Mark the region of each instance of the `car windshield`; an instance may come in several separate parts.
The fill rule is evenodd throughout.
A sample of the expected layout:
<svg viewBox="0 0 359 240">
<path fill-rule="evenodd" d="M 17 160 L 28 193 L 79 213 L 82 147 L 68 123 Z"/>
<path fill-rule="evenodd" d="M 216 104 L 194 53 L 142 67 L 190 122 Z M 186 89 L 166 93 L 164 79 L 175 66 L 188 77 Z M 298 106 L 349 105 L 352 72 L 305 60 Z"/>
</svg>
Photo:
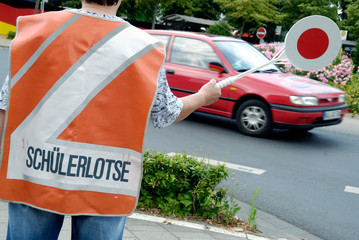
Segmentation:
<svg viewBox="0 0 359 240">
<path fill-rule="evenodd" d="M 243 72 L 248 70 L 259 66 L 268 62 L 268 58 L 264 56 L 261 52 L 248 43 L 239 41 L 214 41 L 215 44 L 219 49 L 230 64 L 235 70 L 239 72 Z M 280 72 L 279 68 L 273 64 L 268 65 L 262 68 L 256 72 Z"/>
</svg>

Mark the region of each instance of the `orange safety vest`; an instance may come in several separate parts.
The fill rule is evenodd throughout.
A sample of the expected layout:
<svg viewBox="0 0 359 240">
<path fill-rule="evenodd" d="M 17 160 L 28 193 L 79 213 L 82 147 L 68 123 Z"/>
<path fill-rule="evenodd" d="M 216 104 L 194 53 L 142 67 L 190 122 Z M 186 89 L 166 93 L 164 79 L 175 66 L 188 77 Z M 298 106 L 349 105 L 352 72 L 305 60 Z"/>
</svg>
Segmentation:
<svg viewBox="0 0 359 240">
<path fill-rule="evenodd" d="M 8 109 L 6 116 L 6 128 L 3 138 L 3 149 L 0 176 L 0 199 L 8 201 L 24 203 L 48 211 L 73 215 L 129 215 L 134 211 L 139 194 L 142 177 L 142 152 L 144 135 L 157 90 L 157 77 L 164 60 L 164 48 L 162 43 L 126 22 L 102 19 L 65 10 L 18 18 L 17 35 L 11 46 L 11 68 L 9 84 L 11 88 Z"/>
</svg>

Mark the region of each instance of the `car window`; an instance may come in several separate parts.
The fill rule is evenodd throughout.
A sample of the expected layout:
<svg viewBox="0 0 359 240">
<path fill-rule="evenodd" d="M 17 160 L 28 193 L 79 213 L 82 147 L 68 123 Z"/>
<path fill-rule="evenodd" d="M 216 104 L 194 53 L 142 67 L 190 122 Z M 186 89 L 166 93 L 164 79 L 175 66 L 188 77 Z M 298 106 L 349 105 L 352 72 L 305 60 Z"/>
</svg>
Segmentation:
<svg viewBox="0 0 359 240">
<path fill-rule="evenodd" d="M 245 42 L 237 41 L 214 41 L 215 44 L 224 56 L 235 70 L 241 72 L 251 69 L 264 64 L 270 61 L 263 54 L 251 45 Z M 262 68 L 261 71 L 270 71 L 268 70 L 276 71 L 280 71 L 275 65 L 271 64 Z"/>
<path fill-rule="evenodd" d="M 211 46 L 206 42 L 201 40 L 188 38 L 184 37 L 175 37 L 170 58 L 170 62 L 183 65 L 200 68 L 207 69 L 210 62 L 216 62 L 221 63 L 220 59 Z"/>
<path fill-rule="evenodd" d="M 165 44 L 165 48 L 168 49 L 169 42 L 171 37 L 171 35 L 155 34 L 150 34 L 154 37 L 157 38 L 157 39 Z"/>
</svg>

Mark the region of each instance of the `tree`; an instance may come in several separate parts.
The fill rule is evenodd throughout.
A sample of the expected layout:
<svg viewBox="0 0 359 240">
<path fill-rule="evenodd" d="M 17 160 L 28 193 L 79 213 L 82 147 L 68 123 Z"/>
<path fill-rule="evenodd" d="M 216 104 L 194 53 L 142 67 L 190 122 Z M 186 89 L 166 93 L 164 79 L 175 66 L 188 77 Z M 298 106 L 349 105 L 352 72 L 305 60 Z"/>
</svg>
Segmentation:
<svg viewBox="0 0 359 240">
<path fill-rule="evenodd" d="M 66 7 L 77 8 L 81 8 L 81 0 L 62 0 L 62 6 Z"/>
<path fill-rule="evenodd" d="M 118 16 L 122 16 L 129 19 L 134 20 L 145 22 L 152 22 L 152 28 L 154 28 L 156 20 L 158 15 L 181 14 L 196 17 L 214 20 L 218 20 L 220 16 L 221 12 L 219 4 L 214 2 L 214 0 L 209 0 L 205 1 L 201 0 L 136 0 L 127 0 L 122 2 L 117 14 Z M 50 0 L 50 2 L 59 2 L 62 4 L 55 4 L 58 5 L 74 8 L 81 8 L 81 0 Z"/>
<path fill-rule="evenodd" d="M 148 21 L 150 14 L 149 16 L 149 11 L 151 8 L 152 27 L 154 30 L 156 19 L 158 14 L 161 10 L 162 9 L 172 5 L 175 3 L 181 6 L 190 0 L 127 0 L 122 2 L 126 5 L 123 6 L 124 14 L 128 17 L 134 20 L 140 20 L 145 19 Z M 142 16 L 142 19 L 138 19 L 138 16 Z"/>
<path fill-rule="evenodd" d="M 180 14 L 195 17 L 206 19 L 215 20 L 219 20 L 221 14 L 221 10 L 219 4 L 213 0 L 209 0 L 205 1 L 201 0 L 194 0 L 190 1 L 185 1 L 179 4 L 176 0 L 172 4 L 165 6 L 161 12 L 164 16 L 174 14 Z"/>
<path fill-rule="evenodd" d="M 349 39 L 350 38 L 354 40 L 359 40 L 359 27 L 358 29 L 359 23 L 359 0 L 354 0 L 356 1 L 351 0 L 347 6 L 346 7 L 345 13 L 347 17 L 347 19 L 344 19 L 343 22 L 344 28 L 348 30 Z"/>
<path fill-rule="evenodd" d="M 339 20 L 338 7 L 334 4 L 327 0 L 286 0 L 282 2 L 283 5 L 281 9 L 281 13 L 283 14 L 283 18 L 282 22 L 285 29 L 287 30 L 299 20 L 305 17 L 312 15 L 322 15 L 327 17 L 331 19 L 336 22 L 340 21 Z"/>
<path fill-rule="evenodd" d="M 210 26 L 206 32 L 206 33 L 219 35 L 228 36 L 232 36 L 231 29 L 227 22 L 222 21 L 220 22 L 219 22 L 214 25 Z"/>
<path fill-rule="evenodd" d="M 346 19 L 347 19 L 347 16 L 345 12 L 347 8 L 347 5 L 352 1 L 350 0 L 338 0 L 337 4 L 339 15 L 341 20 Z"/>
<path fill-rule="evenodd" d="M 358 30 L 359 22 L 359 0 L 350 0 L 348 4 L 346 6 L 346 10 L 344 10 L 345 14 L 346 14 L 347 18 L 343 20 L 343 28 L 347 30 L 348 30 L 348 37 L 353 40 L 358 41 L 359 39 L 359 28 Z M 352 58 L 356 66 L 358 66 L 359 64 L 359 45 L 357 41 L 356 47 L 356 51 L 353 52 L 353 54 Z"/>
<path fill-rule="evenodd" d="M 158 15 L 162 15 L 179 14 L 203 18 L 207 19 L 218 20 L 220 15 L 220 9 L 219 5 L 212 0 L 205 1 L 201 0 L 136 0 L 127 0 L 122 2 L 123 6 L 119 9 L 121 13 L 131 19 L 135 20 L 148 22 L 152 22 L 152 28 L 154 28 L 156 20 Z"/>
<path fill-rule="evenodd" d="M 274 1 L 266 0 L 215 0 L 215 2 L 218 2 L 223 10 L 227 20 L 231 25 L 240 29 L 240 37 L 243 33 L 246 24 L 254 24 L 258 26 L 266 26 L 266 23 L 275 22 L 278 18 L 278 14 L 277 7 L 273 6 Z"/>
<path fill-rule="evenodd" d="M 122 2 L 117 15 L 123 16 L 129 19 L 145 22 L 152 22 L 153 16 L 154 10 L 155 12 L 153 5 L 149 4 L 141 4 L 140 1 L 136 0 L 125 0 L 127 1 L 122 1 Z"/>
</svg>

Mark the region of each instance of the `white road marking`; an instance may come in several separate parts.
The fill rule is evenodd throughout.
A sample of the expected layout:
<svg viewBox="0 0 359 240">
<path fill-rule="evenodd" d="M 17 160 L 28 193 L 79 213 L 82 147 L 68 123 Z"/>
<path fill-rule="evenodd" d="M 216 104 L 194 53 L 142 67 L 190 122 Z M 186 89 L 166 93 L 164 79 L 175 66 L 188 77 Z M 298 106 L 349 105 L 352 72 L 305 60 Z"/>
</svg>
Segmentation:
<svg viewBox="0 0 359 240">
<path fill-rule="evenodd" d="M 260 175 L 266 172 L 266 170 L 254 168 L 236 164 L 224 162 L 216 160 L 204 158 L 188 155 L 186 156 L 188 156 L 196 158 L 198 161 L 202 161 L 203 160 L 207 162 L 212 165 L 225 165 L 227 168 L 235 170 L 249 173 L 253 174 Z M 175 153 L 172 152 L 167 154 L 167 155 L 172 156 L 177 155 L 177 153 Z"/>
<path fill-rule="evenodd" d="M 344 191 L 347 192 L 352 193 L 359 194 L 359 188 L 350 186 L 346 186 Z"/>
</svg>

